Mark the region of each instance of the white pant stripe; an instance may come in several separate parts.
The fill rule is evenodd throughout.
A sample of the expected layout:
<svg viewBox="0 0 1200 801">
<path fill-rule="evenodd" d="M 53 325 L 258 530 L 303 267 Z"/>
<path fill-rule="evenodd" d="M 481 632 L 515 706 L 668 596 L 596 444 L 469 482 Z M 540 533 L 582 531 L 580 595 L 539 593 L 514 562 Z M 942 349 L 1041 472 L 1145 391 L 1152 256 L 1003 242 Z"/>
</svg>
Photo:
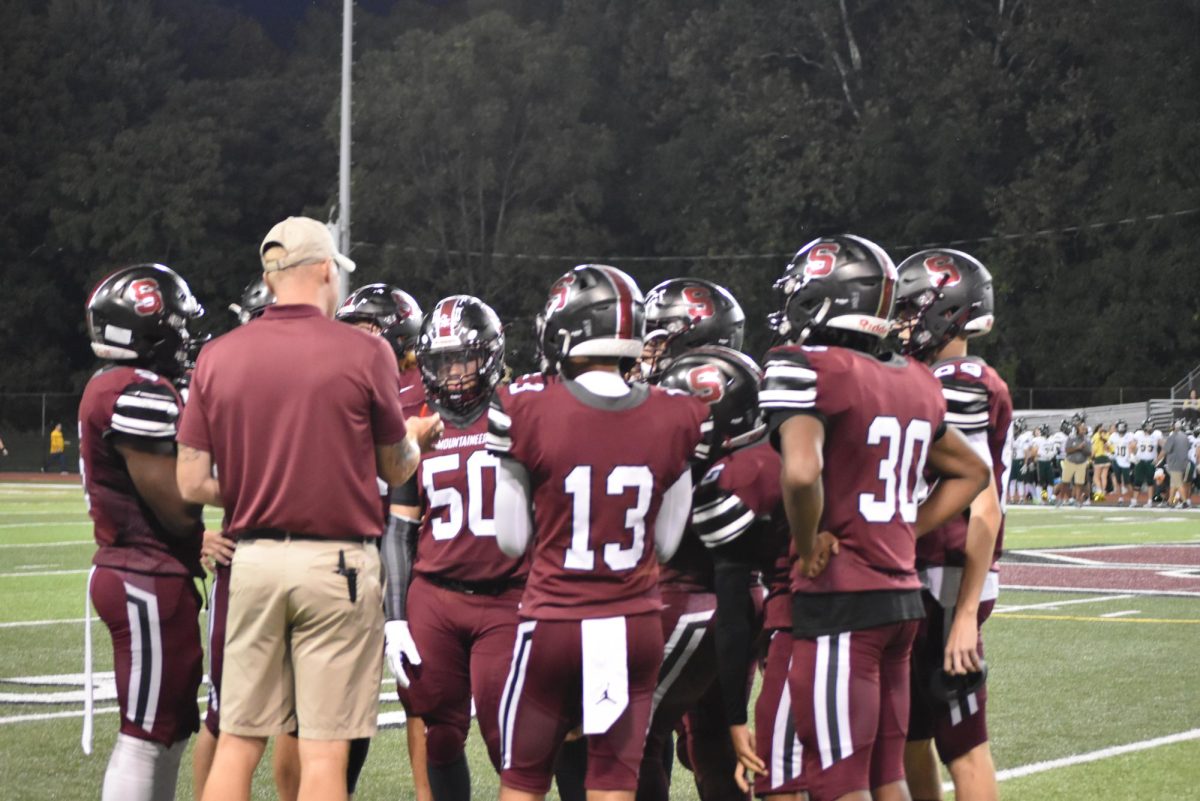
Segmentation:
<svg viewBox="0 0 1200 801">
<path fill-rule="evenodd" d="M 813 713 L 822 768 L 827 770 L 833 763 L 833 749 L 830 736 L 827 686 L 830 654 L 830 635 L 822 635 L 817 638 L 817 649 L 813 691 Z"/>
<path fill-rule="evenodd" d="M 664 648 L 663 665 L 671 664 L 669 672 L 664 676 L 660 676 L 653 697 L 651 711 L 651 721 L 659 704 L 688 663 L 704 637 L 708 621 L 712 619 L 715 609 L 681 615 Z"/>
<path fill-rule="evenodd" d="M 772 756 L 770 769 L 770 788 L 776 788 L 799 776 L 802 771 L 802 745 L 792 725 L 792 706 L 788 685 L 785 681 L 782 688 L 781 696 L 778 703 L 772 733 Z M 789 727 L 792 731 L 791 758 L 787 761 L 788 738 Z M 788 675 L 791 671 L 791 660 L 789 657 Z"/>
<path fill-rule="evenodd" d="M 837 710 L 838 728 L 840 743 L 840 758 L 844 759 L 850 756 L 854 751 L 853 739 L 851 729 L 849 703 L 850 655 L 851 632 L 845 632 L 838 635 L 838 653 L 836 698 Z"/>
<path fill-rule="evenodd" d="M 162 681 L 163 653 L 159 612 L 155 595 L 125 582 L 126 604 L 131 636 L 131 660 L 126 717 L 147 732 L 153 730 Z"/>
<path fill-rule="evenodd" d="M 502 737 L 501 748 L 502 769 L 511 768 L 514 726 L 531 651 L 531 643 L 533 632 L 536 626 L 536 621 L 530 620 L 519 623 L 514 649 L 512 662 L 502 698 L 500 713 L 502 725 Z"/>
</svg>

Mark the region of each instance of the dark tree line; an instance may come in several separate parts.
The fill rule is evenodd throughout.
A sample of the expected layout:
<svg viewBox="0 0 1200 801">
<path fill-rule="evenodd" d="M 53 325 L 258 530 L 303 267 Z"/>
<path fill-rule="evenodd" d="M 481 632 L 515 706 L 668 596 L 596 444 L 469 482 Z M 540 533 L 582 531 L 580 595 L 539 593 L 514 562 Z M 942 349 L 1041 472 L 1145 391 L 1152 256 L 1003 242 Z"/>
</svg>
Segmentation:
<svg viewBox="0 0 1200 801">
<path fill-rule="evenodd" d="M 788 254 L 816 234 L 849 230 L 883 242 L 898 260 L 920 245 L 1041 231 L 1200 207 L 1200 2 L 1106 3 L 1095 0 L 814 0 L 587 0 L 425 3 L 399 0 L 359 9 L 356 27 L 353 257 L 361 264 L 356 278 L 397 282 L 427 304 L 452 291 L 479 294 L 509 320 L 520 367 L 529 367 L 531 321 L 547 283 L 576 257 L 610 257 L 647 287 L 667 276 L 690 273 L 729 284 L 748 309 L 752 350 L 767 344 L 760 322 L 773 303 L 770 286 L 787 257 L 724 259 L 723 254 Z M 294 212 L 327 219 L 336 201 L 340 1 L 321 0 L 288 31 L 269 31 L 233 6 L 213 0 L 0 0 L 0 188 L 0 390 L 77 390 L 93 364 L 81 323 L 85 294 L 104 272 L 129 261 L 163 260 L 186 276 L 207 306 L 213 332 L 232 324 L 224 308 L 256 273 L 255 246 L 272 222 Z M 999 329 L 981 348 L 1012 383 L 1024 386 L 1166 385 L 1200 361 L 1200 273 L 1193 264 L 1200 214 L 966 244 L 996 275 Z M 616 257 L 681 255 L 706 257 L 681 261 L 622 261 Z"/>
</svg>

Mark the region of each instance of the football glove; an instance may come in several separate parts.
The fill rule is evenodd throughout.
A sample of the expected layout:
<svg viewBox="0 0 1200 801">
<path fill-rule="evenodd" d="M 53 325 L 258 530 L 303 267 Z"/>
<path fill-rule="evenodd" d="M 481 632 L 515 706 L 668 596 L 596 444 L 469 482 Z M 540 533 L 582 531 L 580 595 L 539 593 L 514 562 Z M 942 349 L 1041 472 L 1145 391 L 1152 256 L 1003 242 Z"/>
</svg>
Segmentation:
<svg viewBox="0 0 1200 801">
<path fill-rule="evenodd" d="M 421 665 L 421 658 L 415 643 L 411 635 L 408 622 L 404 620 L 390 620 L 385 623 L 384 633 L 385 639 L 385 654 L 389 668 L 402 688 L 407 689 L 411 682 L 404 665 L 417 666 Z"/>
</svg>

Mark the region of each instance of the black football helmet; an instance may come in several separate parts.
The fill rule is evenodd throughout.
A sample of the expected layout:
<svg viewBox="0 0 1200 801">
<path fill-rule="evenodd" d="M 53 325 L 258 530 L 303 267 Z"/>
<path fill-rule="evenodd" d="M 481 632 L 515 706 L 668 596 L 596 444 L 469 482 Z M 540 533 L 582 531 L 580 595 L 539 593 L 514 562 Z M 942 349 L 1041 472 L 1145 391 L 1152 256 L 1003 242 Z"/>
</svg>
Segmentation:
<svg viewBox="0 0 1200 801">
<path fill-rule="evenodd" d="M 1150 418 L 1146 418 L 1143 422 L 1141 427 L 1143 431 L 1148 432 L 1152 432 L 1154 427 L 1153 420 Z"/>
<path fill-rule="evenodd" d="M 727 289 L 704 279 L 686 277 L 669 279 L 655 286 L 646 296 L 645 309 L 645 326 L 647 338 L 660 331 L 666 332 L 663 349 L 659 356 L 659 366 L 664 367 L 674 358 L 693 348 L 709 345 L 719 345 L 740 351 L 744 337 L 745 315 L 739 303 Z"/>
<path fill-rule="evenodd" d="M 880 341 L 891 332 L 897 276 L 896 269 L 891 259 L 879 245 L 859 236 L 844 234 L 818 238 L 801 248 L 789 264 L 784 274 L 773 286 L 779 297 L 779 309 L 768 317 L 768 323 L 780 339 L 800 344 L 842 345 L 869 352 L 878 349 Z"/>
<path fill-rule="evenodd" d="M 170 268 L 159 264 L 140 264 L 120 269 L 106 277 L 93 289 L 86 304 L 86 319 L 93 352 L 101 359 L 130 362 L 170 377 L 182 376 L 190 357 L 194 356 L 190 345 L 193 337 L 187 325 L 202 316 L 205 311 L 184 280 Z"/>
<path fill-rule="evenodd" d="M 905 353 L 922 360 L 931 356 L 957 336 L 973 337 L 988 333 L 994 325 L 994 300 L 991 274 L 977 259 L 961 251 L 940 248 L 920 251 L 905 259 L 898 267 L 897 314 L 898 325 L 909 333 L 902 349 Z"/>
<path fill-rule="evenodd" d="M 1026 420 L 1023 418 L 1016 418 L 1013 422 L 1013 432 L 1018 435 L 1026 431 L 1028 427 Z"/>
<path fill-rule="evenodd" d="M 1124 434 L 1128 432 L 1128 425 L 1126 421 L 1122 419 L 1118 419 L 1115 424 L 1115 430 L 1120 434 Z"/>
<path fill-rule="evenodd" d="M 415 349 L 422 325 L 423 315 L 418 305 L 411 295 L 393 286 L 381 283 L 362 286 L 350 294 L 335 313 L 336 319 L 348 323 L 369 322 L 378 327 L 382 335 L 391 345 L 398 358 L 403 358 L 408 351 Z"/>
<path fill-rule="evenodd" d="M 229 309 L 237 318 L 239 325 L 243 325 L 260 316 L 266 308 L 276 302 L 276 298 L 261 276 L 260 276 L 245 287 L 240 297 L 240 303 L 230 304 Z"/>
<path fill-rule="evenodd" d="M 1043 437 L 1049 437 L 1051 429 L 1049 424 L 1043 423 L 1038 428 L 1038 433 Z"/>
<path fill-rule="evenodd" d="M 492 308 L 478 299 L 467 295 L 454 295 L 438 301 L 433 311 L 422 323 L 415 348 L 417 361 L 429 401 L 441 415 L 461 425 L 474 421 L 486 406 L 504 374 L 505 339 L 501 322 Z"/>
<path fill-rule="evenodd" d="M 719 346 L 705 346 L 688 351 L 674 360 L 662 373 L 659 386 L 689 393 L 709 404 L 714 426 L 710 441 L 710 458 L 718 458 L 723 454 L 761 439 L 767 430 L 759 410 L 758 390 L 762 377 L 761 369 L 749 356 L 730 348 Z"/>
<path fill-rule="evenodd" d="M 550 376 L 559 373 L 563 361 L 569 357 L 597 357 L 633 361 L 641 356 L 644 324 L 644 298 L 635 281 L 623 271 L 607 265 L 587 264 L 577 266 L 559 278 L 551 287 L 546 305 L 535 322 L 542 372 Z"/>
<path fill-rule="evenodd" d="M 1063 433 L 1069 434 L 1073 432 L 1074 428 L 1069 420 L 1063 417 L 1060 422 L 1059 430 Z"/>
</svg>

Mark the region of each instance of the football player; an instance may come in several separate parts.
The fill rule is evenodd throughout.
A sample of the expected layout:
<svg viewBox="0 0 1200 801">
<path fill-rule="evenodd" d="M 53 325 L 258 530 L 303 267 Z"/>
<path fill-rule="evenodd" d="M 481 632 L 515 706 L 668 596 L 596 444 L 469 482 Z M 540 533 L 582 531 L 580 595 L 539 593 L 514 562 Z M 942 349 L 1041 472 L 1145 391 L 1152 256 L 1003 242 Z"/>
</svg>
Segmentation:
<svg viewBox="0 0 1200 801">
<path fill-rule="evenodd" d="M 97 549 L 89 582 L 90 599 L 112 635 L 121 728 L 105 774 L 101 797 L 106 801 L 161 801 L 174 798 L 180 759 L 190 736 L 200 727 L 196 697 L 203 671 L 198 618 L 201 602 L 192 580 L 203 574 L 200 561 L 205 536 L 200 507 L 183 501 L 175 482 L 176 426 L 183 403 L 171 380 L 181 376 L 191 335 L 187 326 L 204 312 L 184 280 L 170 268 L 153 263 L 122 268 L 99 282 L 86 303 L 87 324 L 93 351 L 104 363 L 87 384 L 79 408 L 81 471 Z M 88 625 L 85 677 L 88 690 L 83 745 L 91 753 L 91 629 Z"/>
<path fill-rule="evenodd" d="M 382 283 L 362 286 L 350 294 L 335 313 L 336 319 L 352 324 L 370 333 L 382 336 L 388 341 L 396 355 L 400 376 L 400 389 L 405 418 L 419 416 L 425 401 L 424 385 L 416 361 L 415 349 L 423 320 L 421 308 L 410 294 L 394 286 Z M 424 722 L 410 712 L 404 679 L 398 678 L 398 692 L 408 714 L 405 732 L 417 801 L 429 801 L 433 798 L 428 779 Z M 415 474 L 404 487 L 389 488 L 380 480 L 380 489 L 385 498 L 389 527 L 408 525 L 419 519 L 420 511 L 414 502 L 417 478 Z M 361 758 L 365 760 L 365 749 L 355 741 L 352 751 L 352 768 L 361 750 Z"/>
<path fill-rule="evenodd" d="M 528 568 L 525 557 L 509 557 L 497 548 L 495 501 L 497 459 L 485 450 L 488 405 L 504 374 L 505 340 L 499 318 L 489 306 L 474 297 L 456 295 L 440 300 L 423 323 L 416 348 L 429 406 L 439 414 L 447 427 L 435 451 L 425 455 L 418 470 L 418 495 L 401 501 L 420 510 L 420 523 L 403 521 L 389 527 L 382 548 L 388 579 L 385 597 L 387 654 L 390 668 L 402 682 L 411 674 L 407 705 L 425 724 L 429 782 L 436 801 L 470 801 L 471 781 L 464 748 L 474 699 L 479 725 L 493 765 L 500 770 L 500 730 L 497 718 L 505 676 L 518 624 L 518 609 Z"/>
<path fill-rule="evenodd" d="M 1013 438 L 1011 452 L 1011 471 L 1008 490 L 1009 503 L 1023 503 L 1031 494 L 1031 483 L 1028 477 L 1035 472 L 1033 460 L 1027 460 L 1027 455 L 1034 435 L 1023 418 L 1017 418 L 1013 424 Z"/>
<path fill-rule="evenodd" d="M 1050 502 L 1056 491 L 1054 483 L 1054 464 L 1058 455 L 1058 446 L 1055 440 L 1050 436 L 1050 428 L 1048 424 L 1043 424 L 1038 427 L 1037 433 L 1030 444 L 1031 450 L 1036 458 L 1037 472 L 1038 499 Z"/>
<path fill-rule="evenodd" d="M 1060 422 L 1058 430 L 1049 436 L 1055 448 L 1052 464 L 1055 478 L 1059 480 L 1052 486 L 1056 505 L 1060 505 L 1070 497 L 1071 488 L 1066 482 L 1061 480 L 1063 465 L 1066 459 L 1066 443 L 1071 431 L 1071 422 L 1064 417 Z"/>
<path fill-rule="evenodd" d="M 1114 429 L 1108 440 L 1114 464 L 1113 479 L 1117 493 L 1117 505 L 1121 504 L 1125 500 L 1127 489 L 1132 490 L 1133 486 L 1132 467 L 1132 457 L 1136 447 L 1132 433 L 1128 431 L 1128 424 L 1123 420 L 1117 420 Z"/>
<path fill-rule="evenodd" d="M 966 512 L 917 540 L 917 564 L 926 614 L 914 641 L 908 742 L 904 760 L 909 789 L 914 801 L 933 801 L 942 797 L 938 757 L 947 766 L 955 787 L 955 799 L 986 801 L 997 798 L 998 791 L 986 724 L 986 687 L 981 679 L 972 681 L 972 689 L 947 702 L 929 690 L 939 673 L 952 675 L 981 674 L 983 651 L 981 629 L 991 612 L 999 591 L 998 561 L 1002 552 L 1005 490 L 1013 463 L 1012 400 L 1006 383 L 983 359 L 968 355 L 968 339 L 988 334 L 994 325 L 993 278 L 984 265 L 968 253 L 947 249 L 930 249 L 913 254 L 898 266 L 897 314 L 904 353 L 929 365 L 941 385 L 947 408 L 945 423 L 963 434 L 977 455 L 993 470 L 988 490 L 977 495 Z"/>
<path fill-rule="evenodd" d="M 697 645 L 709 644 L 715 651 L 692 658 L 715 664 L 718 680 L 717 711 L 701 707 L 689 720 L 702 716 L 719 717 L 725 728 L 726 750 L 732 747 L 736 765 L 732 775 L 741 792 L 723 786 L 718 770 L 730 760 L 710 745 L 692 759 L 703 798 L 743 798 L 753 781 L 757 795 L 783 801 L 797 800 L 806 789 L 802 775 L 801 750 L 792 719 L 786 680 L 791 653 L 789 578 L 789 537 L 779 478 L 781 458 L 767 441 L 758 406 L 759 367 L 748 356 L 716 345 L 697 349 L 675 358 L 663 374 L 660 386 L 690 392 L 709 403 L 714 422 L 713 455 L 718 458 L 695 488 L 691 527 L 680 549 L 682 553 L 692 535 L 708 552 L 713 566 L 706 569 L 716 601 L 715 626 Z M 747 726 L 747 673 L 757 621 L 751 591 L 755 572 L 767 579 L 768 591 L 763 616 L 770 638 L 762 686 L 756 704 L 757 734 Z M 686 640 L 687 629 L 678 629 L 679 648 L 693 647 L 698 631 L 692 631 L 692 644 Z M 677 660 L 665 657 L 663 675 L 670 677 Z M 692 737 L 693 750 L 707 743 Z"/>
<path fill-rule="evenodd" d="M 521 617 L 501 706 L 501 800 L 542 799 L 548 790 L 554 762 L 566 736 L 575 729 L 587 740 L 586 786 L 589 797 L 633 800 L 663 651 L 657 562 L 675 554 L 691 507 L 691 459 L 707 459 L 708 406 L 694 397 L 624 380 L 643 349 L 644 301 L 636 283 L 622 271 L 605 265 L 580 265 L 555 281 L 537 327 L 544 375 L 521 378 L 496 393 L 489 414 L 488 450 L 501 458 L 496 503 L 496 532 L 501 549 L 515 557 L 532 548 L 530 572 L 520 607 Z"/>
<path fill-rule="evenodd" d="M 1135 460 L 1133 466 L 1133 499 L 1130 503 L 1130 507 L 1136 507 L 1141 501 L 1141 492 L 1146 491 L 1145 506 L 1153 506 L 1155 490 L 1155 466 L 1161 457 L 1162 433 L 1154 428 L 1153 421 L 1147 417 L 1139 430 L 1133 433 L 1133 445 L 1135 449 Z"/>
<path fill-rule="evenodd" d="M 274 295 L 261 276 L 245 286 L 238 303 L 229 304 L 229 309 L 236 317 L 239 325 L 243 325 L 260 316 L 267 307 L 274 304 L 276 300 Z"/>
<path fill-rule="evenodd" d="M 712 621 L 716 607 L 713 560 L 699 536 L 686 534 L 675 557 L 661 569 L 660 581 L 663 603 L 664 662 L 655 692 L 654 711 L 640 774 L 638 798 L 643 801 L 668 798 L 670 779 L 667 768 L 672 730 L 681 729 L 681 747 L 704 798 L 716 799 L 740 796 L 733 777 L 737 760 L 730 743 L 717 681 Z M 711 382 L 738 377 L 747 382 L 745 358 L 734 355 L 743 342 L 745 314 L 728 289 L 700 278 L 667 279 L 652 289 L 646 298 L 646 333 L 643 344 L 643 359 L 652 352 L 646 379 L 657 384 L 670 364 L 698 347 L 713 346 L 729 349 L 709 368 L 692 376 L 699 382 L 702 372 Z M 697 396 L 711 404 L 723 397 L 730 388 L 715 384 L 692 387 L 685 382 L 671 387 Z M 749 665 L 748 656 L 741 669 L 743 684 Z"/>
<path fill-rule="evenodd" d="M 922 364 L 879 347 L 891 330 L 897 274 L 891 259 L 879 246 L 858 236 L 842 235 L 815 239 L 800 250 L 775 286 L 781 297 L 779 310 L 771 316 L 772 327 L 788 344 L 768 351 L 760 403 L 783 461 L 781 485 L 796 559 L 792 575 L 793 648 L 789 682 L 794 719 L 803 748 L 804 772 L 812 795 L 819 799 L 907 799 L 903 761 L 908 715 L 911 646 L 924 611 L 916 565 L 916 536 L 929 532 L 963 511 L 990 482 L 992 473 L 959 432 L 945 425 L 946 405 L 939 383 Z M 921 505 L 922 476 L 927 465 L 940 478 Z M 829 541 L 837 541 L 840 551 L 818 572 Z"/>
</svg>

